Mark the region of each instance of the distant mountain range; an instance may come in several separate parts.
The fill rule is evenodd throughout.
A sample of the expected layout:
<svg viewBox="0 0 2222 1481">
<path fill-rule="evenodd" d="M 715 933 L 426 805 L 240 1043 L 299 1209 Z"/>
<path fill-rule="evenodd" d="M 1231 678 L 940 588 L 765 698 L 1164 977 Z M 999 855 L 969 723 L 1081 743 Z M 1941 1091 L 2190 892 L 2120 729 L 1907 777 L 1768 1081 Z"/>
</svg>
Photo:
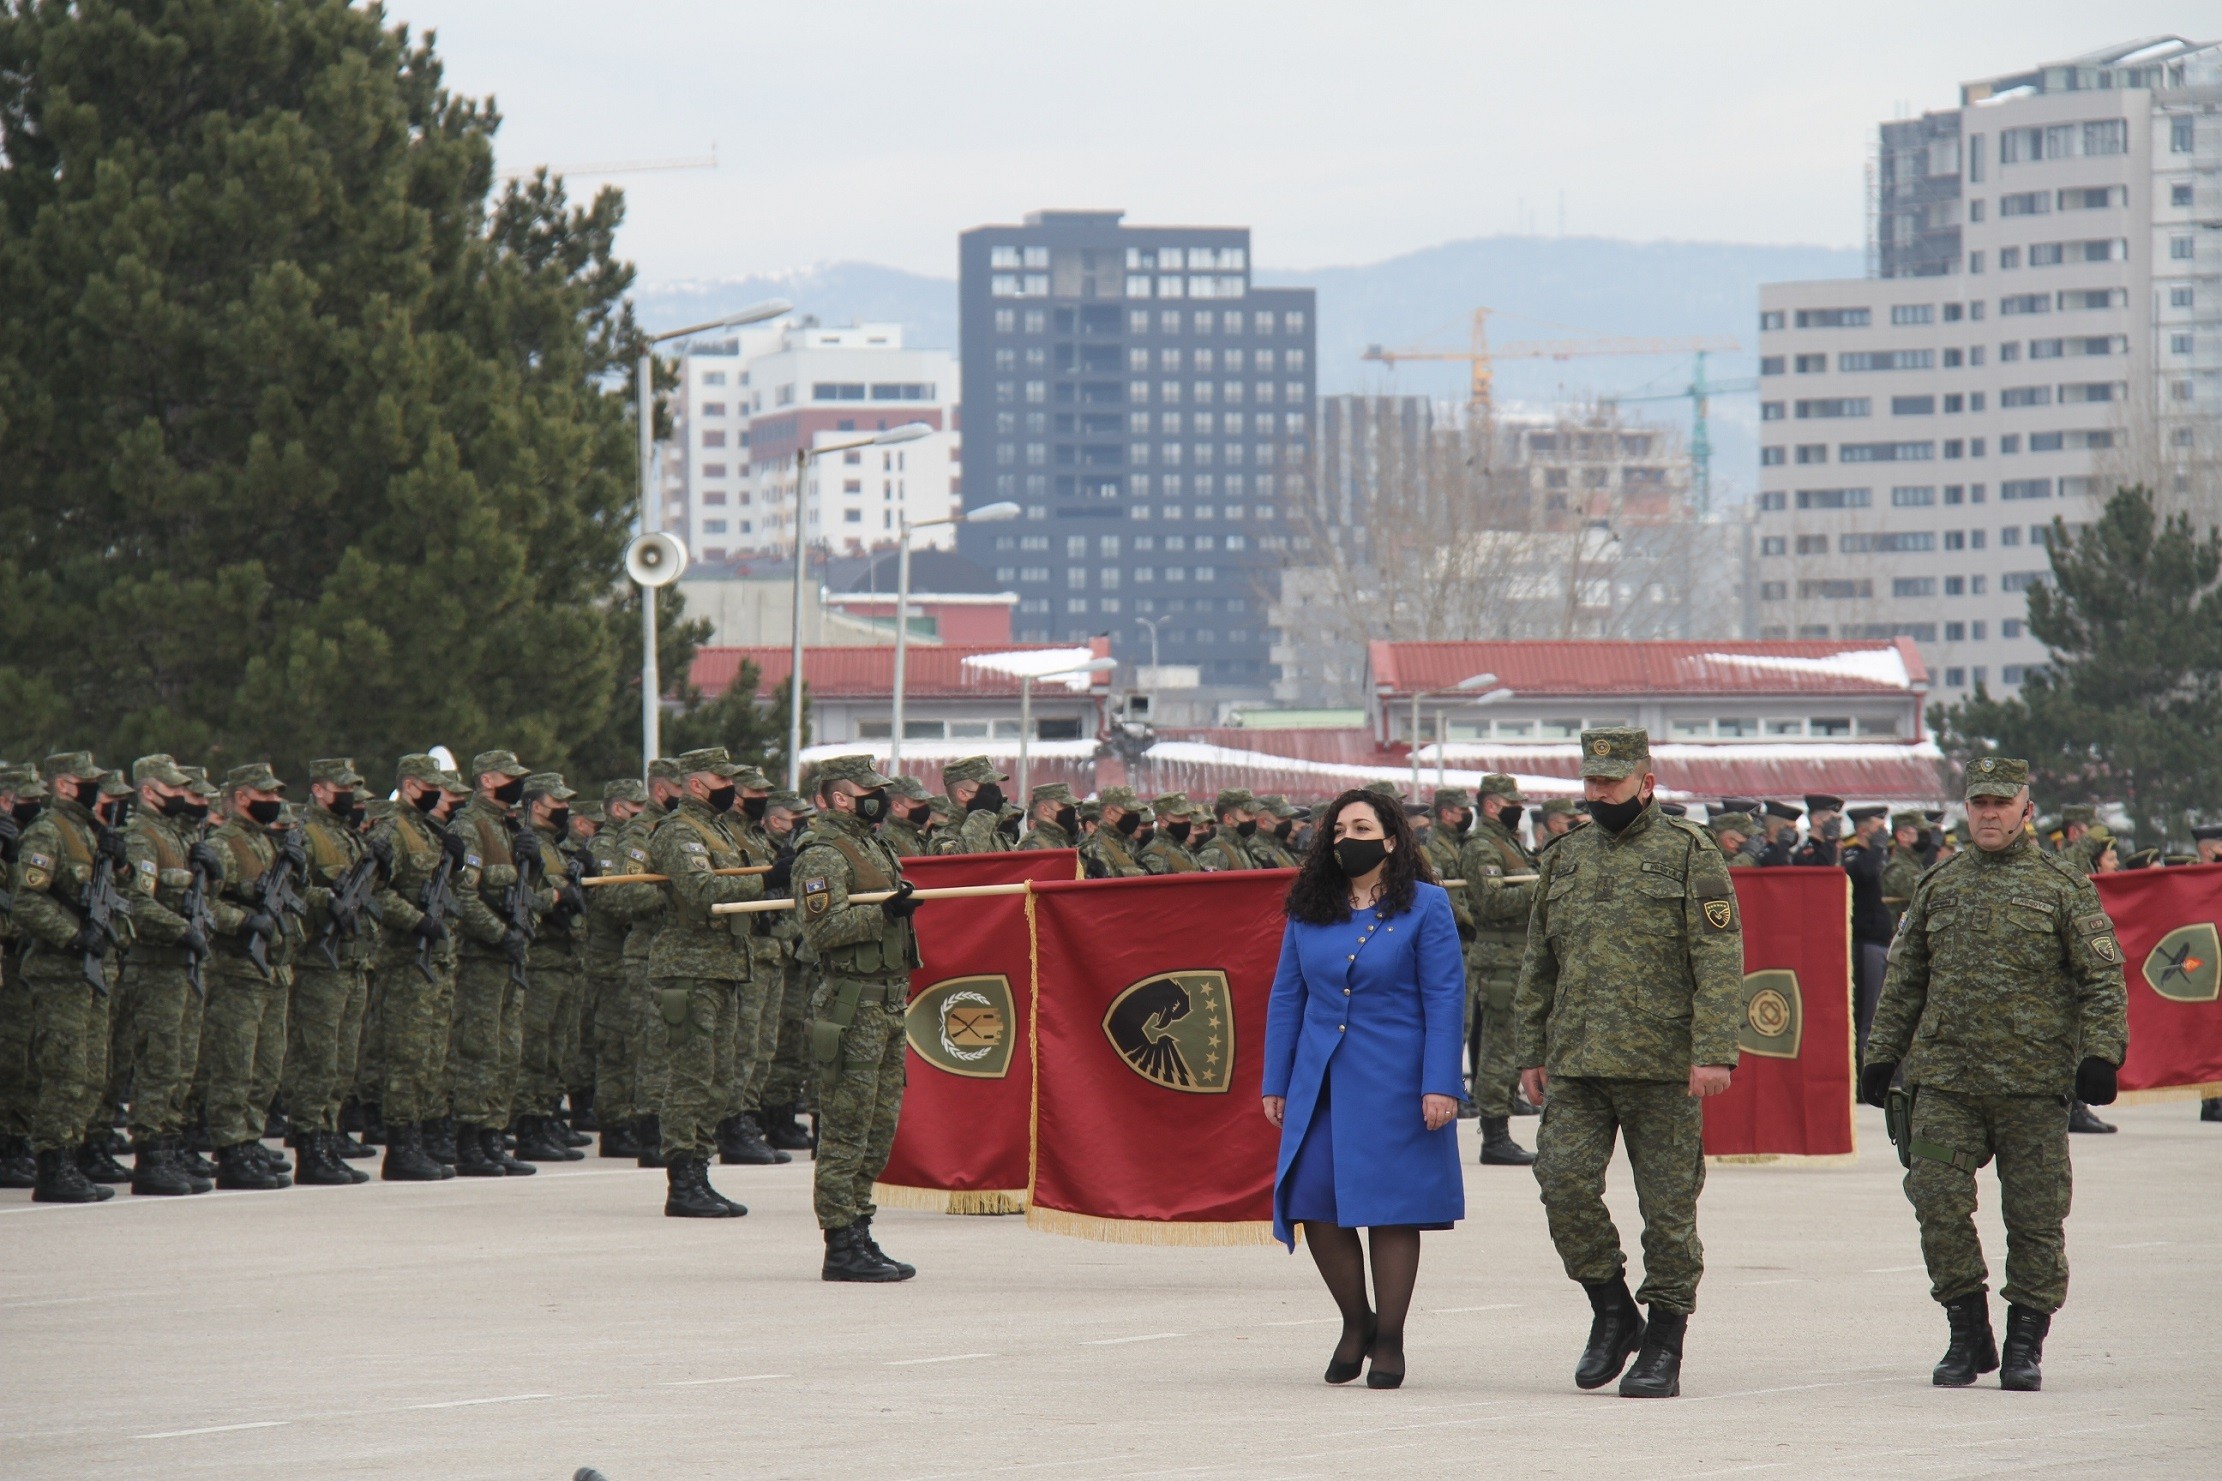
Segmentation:
<svg viewBox="0 0 2222 1481">
<path fill-rule="evenodd" d="M 1709 379 L 1749 378 L 1755 370 L 1757 287 L 1764 282 L 1861 275 L 1859 249 L 1693 242 L 1637 242 L 1605 238 L 1500 236 L 1444 244 L 1370 264 L 1302 270 L 1258 269 L 1263 284 L 1313 286 L 1319 291 L 1319 382 L 1322 393 L 1410 393 L 1464 401 L 1468 367 L 1458 360 L 1386 367 L 1360 359 L 1368 344 L 1460 350 L 1468 343 L 1473 308 L 1488 305 L 1492 343 L 1571 338 L 1719 336 L 1737 340 L 1743 352 L 1708 357 Z M 634 295 L 643 323 L 661 330 L 777 295 L 830 325 L 865 320 L 900 322 L 914 345 L 957 346 L 956 282 L 866 263 L 836 262 L 794 271 L 647 285 Z M 1494 382 L 1500 407 L 1538 410 L 1561 399 L 1676 390 L 1687 383 L 1692 361 L 1685 355 L 1500 361 Z M 1722 397 L 1713 406 L 1716 490 L 1739 499 L 1756 484 L 1757 399 L 1747 393 Z M 1630 407 L 1655 420 L 1687 426 L 1687 401 L 1667 400 Z"/>
</svg>

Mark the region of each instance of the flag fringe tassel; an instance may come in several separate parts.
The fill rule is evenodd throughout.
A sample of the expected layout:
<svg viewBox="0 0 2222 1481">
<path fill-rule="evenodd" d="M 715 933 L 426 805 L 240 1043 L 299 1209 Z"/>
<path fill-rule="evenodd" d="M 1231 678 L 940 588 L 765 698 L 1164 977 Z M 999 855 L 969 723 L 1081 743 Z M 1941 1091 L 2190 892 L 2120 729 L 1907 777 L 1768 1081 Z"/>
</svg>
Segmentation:
<svg viewBox="0 0 2222 1481">
<path fill-rule="evenodd" d="M 871 1191 L 874 1203 L 887 1208 L 956 1215 L 1012 1215 L 1026 1212 L 1026 1190 L 950 1190 L 875 1183 Z"/>
<path fill-rule="evenodd" d="M 1846 1166 L 1858 1163 L 1859 1155 L 1856 1150 L 1852 1152 L 1832 1154 L 1811 1154 L 1764 1153 L 1709 1155 L 1704 1160 L 1711 1166 L 1749 1165 L 1778 1165 L 1803 1167 L 1820 1166 Z"/>
<path fill-rule="evenodd" d="M 2193 1085 L 2121 1091 L 2117 1098 L 2117 1104 L 2132 1105 L 2205 1099 L 2222 1096 L 2222 1082 Z"/>
<path fill-rule="evenodd" d="M 1164 1246 L 1209 1247 L 1259 1246 L 1274 1243 L 1270 1223 L 1262 1221 L 1218 1222 L 1188 1222 L 1115 1219 L 1035 1206 L 1026 1209 L 1027 1227 L 1043 1232 L 1112 1243 Z"/>
</svg>

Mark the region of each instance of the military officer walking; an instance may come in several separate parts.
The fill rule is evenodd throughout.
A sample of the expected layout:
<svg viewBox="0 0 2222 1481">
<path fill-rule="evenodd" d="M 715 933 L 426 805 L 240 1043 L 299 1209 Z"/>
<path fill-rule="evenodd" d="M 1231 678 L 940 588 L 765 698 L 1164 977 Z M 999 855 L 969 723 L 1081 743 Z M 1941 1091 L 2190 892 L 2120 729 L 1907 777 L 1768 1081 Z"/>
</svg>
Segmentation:
<svg viewBox="0 0 2222 1481">
<path fill-rule="evenodd" d="M 1529 1099 L 1544 1105 L 1535 1169 L 1555 1245 L 1569 1276 L 1583 1285 L 1596 1314 L 1575 1382 L 1590 1389 L 1608 1383 L 1642 1344 L 1619 1389 L 1623 1397 L 1677 1396 L 1684 1336 L 1703 1266 L 1694 1212 L 1704 1180 L 1701 1098 L 1727 1089 L 1735 1063 L 1743 968 L 1740 916 L 1725 864 L 1706 830 L 1657 808 L 1647 732 L 1635 727 L 1601 727 L 1582 732 L 1582 774 L 1592 822 L 1543 854 L 1516 1006 L 1517 1057 Z M 1616 1134 L 1625 1139 L 1643 1216 L 1645 1322 L 1624 1279 L 1625 1255 L 1601 1194 Z"/>
<path fill-rule="evenodd" d="M 1473 1059 L 1473 1094 L 1483 1135 L 1478 1160 L 1485 1165 L 1529 1165 L 1536 1157 L 1510 1136 L 1509 1124 L 1518 1074 L 1513 1017 L 1535 891 L 1533 881 L 1507 882 L 1537 873 L 1538 863 L 1515 832 L 1525 803 L 1515 777 L 1492 773 L 1483 777 L 1478 804 L 1479 817 L 1454 862 L 1454 876 L 1467 880 L 1464 896 L 1473 932 L 1467 947 L 1470 1001 L 1478 1032 Z"/>
<path fill-rule="evenodd" d="M 2120 948 L 2090 880 L 2045 852 L 2026 830 L 2031 811 L 2026 761 L 1986 755 L 1968 763 L 1964 791 L 1975 846 L 1929 872 L 1917 885 L 1894 943 L 1860 1081 L 1868 1102 L 1884 1106 L 1900 1072 L 1913 1100 L 1901 1157 L 1909 1166 L 1903 1185 L 1917 1217 L 1933 1298 L 1946 1308 L 1951 1342 L 1931 1378 L 1939 1386 L 1964 1386 L 1997 1367 L 2003 1389 L 2039 1389 L 2043 1341 L 2068 1289 L 2063 1230 L 2070 1203 L 2069 1100 L 2111 1103 L 2127 1042 L 2126 999 Z M 1973 1223 L 1977 1169 L 1995 1158 L 2006 1234 L 2007 1337 L 2001 1358 L 1988 1320 L 1988 1267 Z"/>
</svg>

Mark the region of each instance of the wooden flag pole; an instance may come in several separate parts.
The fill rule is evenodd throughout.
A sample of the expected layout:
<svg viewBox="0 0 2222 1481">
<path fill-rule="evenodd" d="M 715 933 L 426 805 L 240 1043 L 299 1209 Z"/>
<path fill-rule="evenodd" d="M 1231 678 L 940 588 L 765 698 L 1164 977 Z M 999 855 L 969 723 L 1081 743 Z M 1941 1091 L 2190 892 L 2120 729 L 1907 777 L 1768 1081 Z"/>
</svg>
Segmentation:
<svg viewBox="0 0 2222 1481">
<path fill-rule="evenodd" d="M 1030 887 L 1026 882 L 948 887 L 915 890 L 910 898 L 922 901 L 928 900 L 1017 895 L 1028 894 Z M 712 914 L 720 915 L 767 912 L 794 908 L 794 899 L 767 899 L 755 901 L 713 904 L 710 908 Z M 873 905 L 895 897 L 896 891 L 875 891 L 848 895 L 847 903 L 853 905 Z"/>
<path fill-rule="evenodd" d="M 659 873 L 635 873 L 587 877 L 580 882 L 587 887 L 595 886 L 642 883 L 666 883 L 670 877 Z M 722 877 L 753 876 L 768 874 L 772 865 L 754 865 L 750 866 L 712 869 L 711 874 Z"/>
</svg>

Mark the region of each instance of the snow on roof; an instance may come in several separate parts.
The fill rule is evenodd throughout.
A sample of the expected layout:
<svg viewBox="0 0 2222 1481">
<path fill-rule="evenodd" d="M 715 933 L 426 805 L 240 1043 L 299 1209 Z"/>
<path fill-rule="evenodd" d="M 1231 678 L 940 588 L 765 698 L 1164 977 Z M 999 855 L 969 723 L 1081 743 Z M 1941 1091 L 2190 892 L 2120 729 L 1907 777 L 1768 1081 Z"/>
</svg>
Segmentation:
<svg viewBox="0 0 2222 1481">
<path fill-rule="evenodd" d="M 1852 679 L 1899 688 L 1910 686 L 1911 679 L 1898 649 L 1893 646 L 1850 650 L 1824 656 L 1808 657 L 1750 653 L 1708 652 L 1698 656 L 1700 661 L 1778 672 Z"/>
<path fill-rule="evenodd" d="M 968 656 L 961 661 L 965 667 L 1016 678 L 1044 679 L 1052 675 L 1066 675 L 1061 681 L 1070 692 L 1084 693 L 1094 685 L 1096 674 L 1089 672 L 1073 672 L 1097 659 L 1096 653 L 1089 647 L 1027 649 Z"/>
<path fill-rule="evenodd" d="M 1201 742 L 1160 740 L 1150 747 L 1146 757 L 1152 761 L 1257 769 L 1333 777 L 1343 781 L 1352 778 L 1409 783 L 1411 766 L 1379 766 L 1320 761 L 1240 749 Z M 1549 795 L 1580 795 L 1582 782 L 1553 776 L 1514 774 L 1522 790 Z M 1453 766 L 1444 768 L 1442 785 L 1475 787 L 1488 772 L 1481 770 L 1463 770 Z M 1420 774 L 1424 786 L 1436 786 L 1432 747 L 1423 752 Z M 1451 746 L 1445 760 L 1457 756 L 1460 748 Z M 1570 755 L 1580 748 L 1568 747 Z"/>
<path fill-rule="evenodd" d="M 1011 760 L 1018 754 L 1016 737 L 991 739 L 929 740 L 906 739 L 903 745 L 904 762 L 946 763 L 981 754 L 995 760 Z M 889 741 L 882 739 L 812 744 L 800 752 L 804 764 L 814 764 L 837 756 L 865 754 L 884 761 L 890 754 Z M 1093 760 L 1099 744 L 1093 739 L 1063 740 L 1036 740 L 1030 742 L 1026 750 L 1030 760 Z"/>
<path fill-rule="evenodd" d="M 1874 741 L 1836 742 L 1802 740 L 1779 742 L 1653 743 L 1649 750 L 1654 761 L 1685 762 L 1790 762 L 1820 765 L 1835 762 L 1905 761 L 1941 761 L 1943 753 L 1931 742 Z M 1554 759 L 1579 760 L 1579 743 L 1452 742 L 1443 748 L 1446 760 L 1500 757 L 1512 752 Z M 1423 768 L 1431 764 L 1437 748 L 1431 743 L 1420 748 Z"/>
</svg>

